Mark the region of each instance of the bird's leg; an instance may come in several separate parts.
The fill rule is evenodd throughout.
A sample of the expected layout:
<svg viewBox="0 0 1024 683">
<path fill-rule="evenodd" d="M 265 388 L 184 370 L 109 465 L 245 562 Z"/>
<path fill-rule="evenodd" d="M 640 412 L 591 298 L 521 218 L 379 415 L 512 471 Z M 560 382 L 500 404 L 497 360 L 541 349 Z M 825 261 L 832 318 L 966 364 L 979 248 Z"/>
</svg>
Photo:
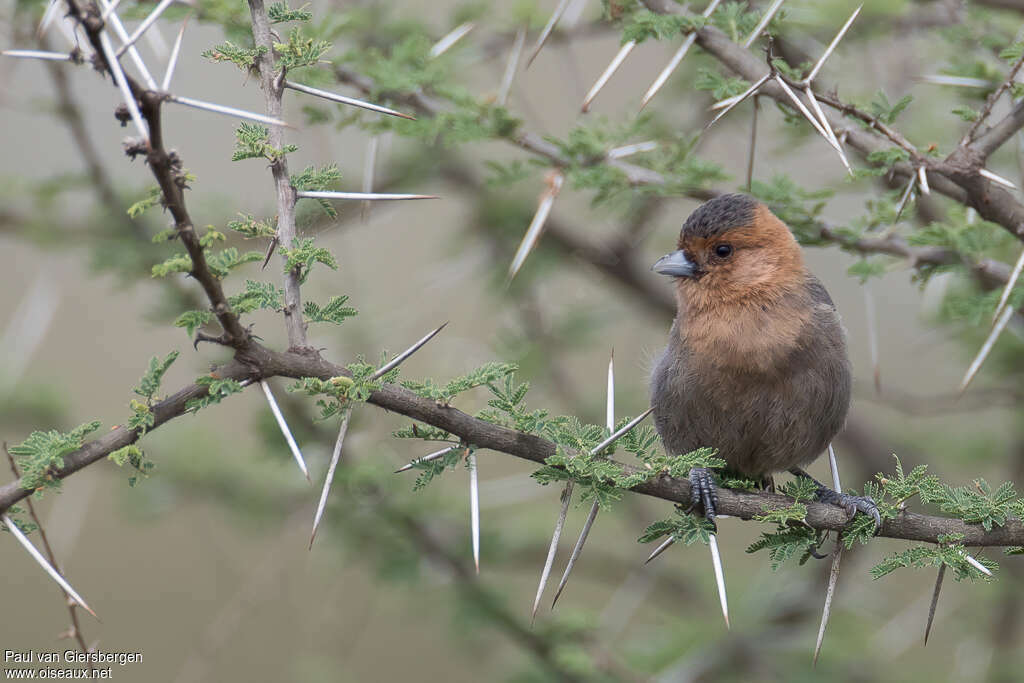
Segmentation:
<svg viewBox="0 0 1024 683">
<path fill-rule="evenodd" d="M 839 506 L 846 510 L 850 521 L 852 521 L 857 511 L 863 512 L 873 518 L 875 525 L 875 534 L 880 530 L 881 522 L 880 514 L 876 503 L 872 498 L 865 496 L 856 496 L 836 491 L 816 480 L 800 468 L 795 467 L 788 470 L 792 475 L 809 479 L 817 486 L 816 496 L 818 501 Z"/>
<path fill-rule="evenodd" d="M 692 467 L 688 476 L 691 486 L 690 496 L 691 502 L 690 511 L 698 506 L 703 507 L 704 517 L 712 523 L 717 531 L 717 526 L 715 522 L 716 510 L 718 501 L 717 488 L 713 475 L 708 468 L 698 467 Z"/>
</svg>

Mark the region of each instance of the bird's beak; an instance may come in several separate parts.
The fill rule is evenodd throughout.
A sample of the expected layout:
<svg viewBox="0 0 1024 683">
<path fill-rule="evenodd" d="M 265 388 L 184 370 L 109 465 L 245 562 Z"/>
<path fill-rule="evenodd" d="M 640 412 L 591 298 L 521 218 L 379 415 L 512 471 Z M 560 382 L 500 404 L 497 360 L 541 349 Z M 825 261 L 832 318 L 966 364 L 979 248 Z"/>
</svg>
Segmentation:
<svg viewBox="0 0 1024 683">
<path fill-rule="evenodd" d="M 654 263 L 652 267 L 653 271 L 660 274 L 676 277 L 693 278 L 697 276 L 699 272 L 697 265 L 686 256 L 683 250 L 678 250 L 663 256 Z"/>
</svg>

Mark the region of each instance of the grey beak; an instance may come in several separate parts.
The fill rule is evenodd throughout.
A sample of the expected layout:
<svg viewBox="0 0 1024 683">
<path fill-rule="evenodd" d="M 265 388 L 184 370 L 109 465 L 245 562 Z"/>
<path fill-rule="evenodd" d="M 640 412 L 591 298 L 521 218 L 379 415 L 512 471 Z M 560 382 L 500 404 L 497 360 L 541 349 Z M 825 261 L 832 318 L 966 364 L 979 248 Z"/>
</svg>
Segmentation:
<svg viewBox="0 0 1024 683">
<path fill-rule="evenodd" d="M 657 273 L 677 277 L 693 278 L 699 274 L 699 270 L 694 262 L 688 259 L 683 250 L 678 250 L 663 256 L 653 264 L 652 270 Z"/>
</svg>

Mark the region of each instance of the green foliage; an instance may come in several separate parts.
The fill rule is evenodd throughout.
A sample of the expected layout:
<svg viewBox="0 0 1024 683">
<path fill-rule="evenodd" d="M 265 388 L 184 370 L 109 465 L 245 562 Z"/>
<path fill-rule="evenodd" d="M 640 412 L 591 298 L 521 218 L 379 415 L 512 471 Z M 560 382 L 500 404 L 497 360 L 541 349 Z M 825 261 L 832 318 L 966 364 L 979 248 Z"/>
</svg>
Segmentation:
<svg viewBox="0 0 1024 683">
<path fill-rule="evenodd" d="M 177 327 L 184 328 L 190 338 L 195 334 L 195 331 L 211 321 L 214 317 L 212 312 L 208 310 L 191 310 L 183 312 L 175 321 L 173 326 Z"/>
<path fill-rule="evenodd" d="M 805 189 L 786 175 L 777 174 L 768 182 L 753 180 L 751 194 L 765 202 L 769 207 L 791 230 L 801 244 L 808 245 L 821 244 L 820 218 L 825 206 L 825 199 L 832 195 L 832 191 L 827 189 L 813 191 Z"/>
<path fill-rule="evenodd" d="M 312 166 L 307 167 L 299 173 L 292 175 L 291 180 L 293 187 L 298 191 L 310 190 L 319 191 L 327 190 L 342 177 L 335 163 L 319 169 Z M 332 204 L 327 199 L 317 198 L 316 200 L 325 214 L 330 217 L 336 217 L 337 213 Z"/>
<path fill-rule="evenodd" d="M 248 71 L 253 68 L 257 59 L 266 52 L 266 47 L 258 47 L 246 48 L 237 46 L 230 41 L 225 42 L 201 53 L 203 57 L 215 62 L 231 62 L 244 71 Z"/>
<path fill-rule="evenodd" d="M 297 239 L 293 244 L 292 248 L 281 247 L 281 252 L 287 258 L 284 267 L 285 272 L 297 271 L 300 283 L 305 283 L 314 264 L 320 263 L 336 271 L 338 266 L 334 257 L 327 248 L 316 247 L 312 238 L 306 239 Z"/>
<path fill-rule="evenodd" d="M 632 13 L 623 24 L 622 44 L 632 41 L 641 43 L 648 39 L 665 40 L 699 29 L 705 24 L 705 18 L 670 14 L 658 14 L 645 9 Z"/>
<path fill-rule="evenodd" d="M 251 214 L 240 214 L 243 220 L 233 220 L 228 223 L 228 228 L 240 233 L 249 238 L 272 237 L 276 235 L 276 229 L 266 221 L 257 220 Z"/>
<path fill-rule="evenodd" d="M 786 526 L 773 533 L 762 533 L 761 537 L 747 548 L 748 554 L 767 549 L 773 570 L 777 570 L 781 564 L 793 557 L 800 556 L 799 564 L 803 565 L 810 556 L 810 551 L 818 546 L 818 539 L 814 529 L 806 526 Z"/>
<path fill-rule="evenodd" d="M 127 210 L 127 215 L 133 219 L 140 217 L 149 209 L 162 201 L 162 192 L 159 186 L 154 185 L 148 189 L 147 194 L 144 198 L 131 205 Z"/>
<path fill-rule="evenodd" d="M 190 273 L 192 269 L 192 261 L 189 255 L 184 253 L 179 253 L 170 257 L 163 262 L 152 267 L 152 277 L 164 277 L 172 273 Z"/>
<path fill-rule="evenodd" d="M 212 274 L 219 279 L 223 279 L 234 269 L 247 263 L 263 261 L 264 256 L 261 252 L 253 251 L 242 253 L 235 247 L 229 247 L 217 252 L 207 253 L 207 265 Z"/>
<path fill-rule="evenodd" d="M 348 296 L 333 296 L 326 305 L 322 307 L 311 301 L 305 301 L 303 312 L 306 321 L 312 323 L 326 323 L 341 324 L 346 318 L 357 316 L 357 309 L 343 305 L 348 301 Z"/>
<path fill-rule="evenodd" d="M 910 104 L 913 100 L 912 96 L 906 95 L 894 104 L 890 103 L 884 91 L 878 90 L 866 109 L 868 112 L 880 121 L 887 124 L 893 124 L 899 116 Z"/>
<path fill-rule="evenodd" d="M 886 262 L 883 259 L 875 257 L 864 257 L 852 264 L 847 270 L 848 275 L 858 278 L 862 284 L 866 283 L 869 279 L 882 276 L 887 270 Z"/>
<path fill-rule="evenodd" d="M 746 38 L 753 30 L 760 19 L 760 13 L 756 11 L 748 11 L 748 4 L 744 2 L 726 2 L 717 8 L 711 17 L 711 21 L 734 42 L 739 42 Z"/>
<path fill-rule="evenodd" d="M 470 448 L 461 448 L 453 446 L 448 452 L 438 458 L 429 461 L 413 460 L 414 469 L 422 470 L 414 483 L 413 490 L 418 491 L 424 488 L 436 478 L 447 470 L 454 470 L 455 466 L 465 458 L 467 467 L 469 467 L 467 456 L 474 450 Z"/>
<path fill-rule="evenodd" d="M 307 22 L 311 20 L 313 16 L 312 12 L 308 11 L 309 3 L 304 4 L 302 7 L 295 9 L 289 8 L 287 2 L 273 2 L 267 9 L 267 13 L 271 23 L 275 24 L 296 21 Z"/>
<path fill-rule="evenodd" d="M 207 394 L 195 398 L 189 399 L 185 406 L 187 411 L 194 413 L 211 405 L 217 404 L 230 395 L 241 392 L 244 387 L 236 380 L 228 378 L 220 378 L 209 375 L 205 375 L 196 379 L 195 383 L 207 389 Z"/>
<path fill-rule="evenodd" d="M 700 68 L 698 72 L 698 76 L 693 85 L 695 89 L 711 92 L 715 100 L 723 100 L 743 93 L 750 87 L 750 83 L 741 78 L 724 76 L 712 69 Z"/>
<path fill-rule="evenodd" d="M 150 472 L 154 466 L 152 462 L 146 459 L 145 454 L 136 444 L 130 444 L 109 454 L 108 459 L 116 464 L 120 467 L 124 467 L 126 464 L 133 468 L 134 472 L 129 476 L 128 482 L 130 487 L 134 487 L 139 482 L 140 478 L 148 478 Z"/>
<path fill-rule="evenodd" d="M 979 116 L 979 112 L 973 108 L 965 105 L 958 105 L 950 111 L 961 119 L 967 122 L 973 122 L 977 120 Z"/>
<path fill-rule="evenodd" d="M 715 533 L 715 529 L 713 523 L 706 519 L 689 513 L 677 505 L 674 518 L 657 521 L 648 526 L 638 539 L 639 543 L 649 543 L 669 535 L 678 543 L 689 545 L 698 542 L 705 544 L 710 543 L 710 534 Z"/>
<path fill-rule="evenodd" d="M 408 427 L 397 430 L 392 433 L 393 437 L 401 439 L 418 439 L 426 441 L 452 441 L 452 435 L 448 432 L 442 429 L 430 425 L 414 423 Z"/>
<path fill-rule="evenodd" d="M 126 423 L 127 428 L 134 431 L 138 431 L 140 436 L 144 435 L 147 430 L 155 424 L 155 417 L 150 408 L 149 404 L 132 399 L 129 406 L 133 413 Z"/>
<path fill-rule="evenodd" d="M 321 58 L 331 47 L 330 42 L 305 36 L 300 28 L 296 26 L 289 32 L 287 42 L 274 42 L 274 50 L 278 57 L 277 66 L 287 71 L 291 71 L 300 68 L 317 64 Z"/>
<path fill-rule="evenodd" d="M 999 58 L 1005 61 L 1013 63 L 1024 57 L 1024 42 L 1016 42 L 1004 48 L 999 53 Z"/>
<path fill-rule="evenodd" d="M 236 130 L 236 146 L 231 158 L 232 161 L 237 161 L 254 158 L 266 159 L 272 163 L 288 154 L 298 150 L 297 145 L 289 144 L 280 149 L 276 148 L 269 144 L 269 128 L 260 125 L 242 122 Z"/>
<path fill-rule="evenodd" d="M 437 384 L 434 380 L 429 378 L 423 381 L 406 380 L 401 382 L 402 386 L 425 398 L 429 398 L 442 405 L 449 405 L 458 394 L 480 386 L 491 385 L 514 373 L 518 369 L 515 364 L 495 362 L 488 362 L 482 366 L 464 375 L 455 378 L 443 385 Z"/>
<path fill-rule="evenodd" d="M 82 447 L 85 436 L 97 430 L 101 424 L 98 420 L 78 426 L 66 434 L 54 430 L 44 431 L 33 431 L 22 443 L 9 447 L 8 452 L 13 456 L 18 467 L 22 474 L 21 485 L 25 490 L 34 490 L 44 487 L 59 488 L 60 480 L 53 476 L 54 472 L 64 466 L 64 457 Z"/>
<path fill-rule="evenodd" d="M 138 395 L 146 399 L 147 404 L 151 404 L 160 386 L 163 376 L 179 355 L 179 351 L 172 351 L 165 358 L 154 357 L 150 359 L 149 366 L 147 370 L 141 379 L 138 386 L 134 388 L 134 392 Z"/>
<path fill-rule="evenodd" d="M 960 581 L 966 578 L 973 580 L 982 579 L 987 581 L 992 579 L 968 562 L 966 550 L 962 542 L 962 535 L 948 535 L 936 546 L 914 546 L 889 556 L 873 567 L 870 572 L 872 576 L 876 580 L 891 573 L 897 569 L 906 567 L 923 568 L 945 565 L 953 569 L 955 580 Z M 998 571 L 998 564 L 986 558 L 977 558 L 980 563 L 992 572 Z"/>
<path fill-rule="evenodd" d="M 274 311 L 281 311 L 284 293 L 282 289 L 270 283 L 246 280 L 244 291 L 227 299 L 232 311 L 238 315 L 243 315 L 258 309 L 266 309 Z"/>
</svg>

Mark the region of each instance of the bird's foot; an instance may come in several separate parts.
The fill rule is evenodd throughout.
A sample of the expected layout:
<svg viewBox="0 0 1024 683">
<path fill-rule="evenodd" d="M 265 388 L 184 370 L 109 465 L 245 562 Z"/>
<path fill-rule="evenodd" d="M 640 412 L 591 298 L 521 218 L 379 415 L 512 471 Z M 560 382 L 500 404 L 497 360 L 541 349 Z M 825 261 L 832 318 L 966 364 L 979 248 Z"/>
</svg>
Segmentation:
<svg viewBox="0 0 1024 683">
<path fill-rule="evenodd" d="M 838 492 L 818 481 L 799 468 L 795 468 L 789 471 L 796 476 L 808 478 L 817 485 L 816 497 L 819 502 L 836 505 L 845 509 L 848 516 L 848 521 L 852 521 L 858 511 L 870 516 L 874 521 L 876 535 L 880 530 L 881 520 L 877 504 L 870 496 L 859 496 Z"/>
<path fill-rule="evenodd" d="M 715 519 L 718 501 L 717 486 L 710 469 L 701 467 L 692 467 L 689 473 L 691 505 L 689 509 L 692 510 L 699 506 L 703 509 L 705 518 L 710 521 L 717 531 Z"/>
</svg>

